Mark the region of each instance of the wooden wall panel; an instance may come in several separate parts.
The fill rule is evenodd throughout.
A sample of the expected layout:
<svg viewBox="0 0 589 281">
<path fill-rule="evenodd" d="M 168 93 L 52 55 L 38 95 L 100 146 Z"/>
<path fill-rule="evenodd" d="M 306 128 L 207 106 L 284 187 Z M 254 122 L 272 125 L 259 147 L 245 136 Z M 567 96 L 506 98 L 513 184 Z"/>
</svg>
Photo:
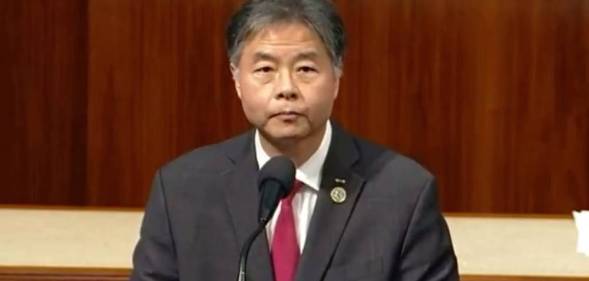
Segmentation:
<svg viewBox="0 0 589 281">
<path fill-rule="evenodd" d="M 107 1 L 103 0 L 91 0 L 89 5 L 90 17 L 90 48 L 88 170 L 88 199 L 90 204 L 107 205 L 129 205 L 140 206 L 145 202 L 148 188 L 155 169 L 171 159 L 195 147 L 218 141 L 244 130 L 247 126 L 231 84 L 227 63 L 224 53 L 223 28 L 232 9 L 230 1 L 197 1 L 187 0 L 171 1 L 149 0 L 142 1 L 126 0 Z"/>
<path fill-rule="evenodd" d="M 74 0 L 24 0 L 14 1 L 0 1 L 0 130 L 3 134 L 0 138 L 0 177 L 2 181 L 0 192 L 0 203 L 75 204 L 82 204 L 85 183 L 86 107 L 86 6 L 84 1 Z"/>
<path fill-rule="evenodd" d="M 438 176 L 443 207 L 445 211 L 564 213 L 589 206 L 589 0 L 537 1 L 395 0 L 364 1 L 336 0 L 350 34 L 341 94 L 335 108 L 335 119 L 349 130 L 416 158 Z M 0 16 L 7 24 L 0 28 L 2 38 L 14 39 L 0 45 L 0 57 L 9 67 L 0 69 L 3 83 L 0 109 L 7 117 L 0 120 L 2 131 L 15 132 L 0 142 L 0 148 L 9 159 L 0 170 L 8 175 L 11 191 L 0 191 L 2 203 L 23 203 L 140 206 L 144 203 L 155 167 L 194 147 L 212 143 L 241 132 L 248 127 L 235 97 L 224 52 L 223 31 L 227 19 L 240 0 L 207 1 L 203 0 L 100 0 L 70 1 L 26 0 L 0 2 Z"/>
<path fill-rule="evenodd" d="M 348 53 L 342 97 L 336 115 L 354 131 L 412 156 L 433 170 L 439 178 L 443 206 L 449 211 L 514 212 L 568 212 L 571 208 L 589 208 L 589 3 L 585 1 L 457 1 L 380 1 L 379 5 L 358 1 L 339 1 L 350 32 L 351 45 Z"/>
</svg>

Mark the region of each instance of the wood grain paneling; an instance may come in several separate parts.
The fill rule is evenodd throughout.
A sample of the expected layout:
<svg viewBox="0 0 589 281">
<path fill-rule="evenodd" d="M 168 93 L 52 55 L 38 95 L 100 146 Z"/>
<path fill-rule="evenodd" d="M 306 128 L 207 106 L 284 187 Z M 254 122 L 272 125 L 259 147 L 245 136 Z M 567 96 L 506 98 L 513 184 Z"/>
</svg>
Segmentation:
<svg viewBox="0 0 589 281">
<path fill-rule="evenodd" d="M 109 1 L 90 1 L 90 50 L 88 168 L 88 196 L 90 204 L 109 205 L 129 205 L 140 206 L 145 202 L 147 189 L 156 168 L 177 155 L 195 147 L 215 142 L 244 130 L 247 124 L 241 113 L 240 105 L 234 95 L 224 51 L 223 31 L 225 22 L 231 11 L 229 1 L 169 1 L 149 0 L 143 1 L 125 0 Z"/>
<path fill-rule="evenodd" d="M 341 92 L 335 108 L 335 120 L 351 131 L 413 157 L 437 174 L 443 210 L 457 212 L 567 213 L 572 209 L 589 209 L 589 0 L 538 1 L 394 0 L 365 1 L 336 0 L 350 34 Z M 232 136 L 248 128 L 234 93 L 224 52 L 223 31 L 227 19 L 240 0 L 207 1 L 203 0 L 96 0 L 74 1 L 25 0 L 0 2 L 1 35 L 0 58 L 9 65 L 0 69 L 2 82 L 1 129 L 10 134 L 0 142 L 2 153 L 10 158 L 0 168 L 12 191 L 1 191 L 0 203 L 76 204 L 106 206 L 141 206 L 145 200 L 155 168 L 185 151 Z"/>
<path fill-rule="evenodd" d="M 350 32 L 350 46 L 347 58 L 343 89 L 336 116 L 353 131 L 410 155 L 432 169 L 439 179 L 443 206 L 449 211 L 502 212 L 567 212 L 572 208 L 589 208 L 589 1 L 461 1 L 457 0 L 437 1 L 415 1 L 338 1 Z"/>
<path fill-rule="evenodd" d="M 79 204 L 83 203 L 86 167 L 86 112 L 86 6 L 84 1 L 74 0 L 25 0 L 15 1 L 0 1 L 0 129 L 2 133 L 0 140 L 0 176 L 2 183 L 0 194 L 0 203 Z"/>
</svg>

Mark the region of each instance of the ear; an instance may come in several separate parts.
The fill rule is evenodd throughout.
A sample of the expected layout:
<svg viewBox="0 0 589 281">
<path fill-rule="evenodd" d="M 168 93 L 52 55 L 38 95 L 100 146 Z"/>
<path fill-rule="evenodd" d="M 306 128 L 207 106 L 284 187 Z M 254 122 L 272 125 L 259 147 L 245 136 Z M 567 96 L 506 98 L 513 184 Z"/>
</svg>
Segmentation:
<svg viewBox="0 0 589 281">
<path fill-rule="evenodd" d="M 234 83 L 234 87 L 235 87 L 238 98 L 242 99 L 241 98 L 241 89 L 239 79 L 239 68 L 232 63 L 230 65 L 230 69 Z"/>
<path fill-rule="evenodd" d="M 336 78 L 335 85 L 335 91 L 333 100 L 337 99 L 339 92 L 340 81 L 340 77 L 339 74 Z"/>
<path fill-rule="evenodd" d="M 337 99 L 339 92 L 340 81 L 343 74 L 343 70 L 341 64 L 339 65 L 341 66 L 334 66 L 333 69 L 335 77 L 334 76 L 335 82 L 335 91 L 333 99 Z"/>
</svg>

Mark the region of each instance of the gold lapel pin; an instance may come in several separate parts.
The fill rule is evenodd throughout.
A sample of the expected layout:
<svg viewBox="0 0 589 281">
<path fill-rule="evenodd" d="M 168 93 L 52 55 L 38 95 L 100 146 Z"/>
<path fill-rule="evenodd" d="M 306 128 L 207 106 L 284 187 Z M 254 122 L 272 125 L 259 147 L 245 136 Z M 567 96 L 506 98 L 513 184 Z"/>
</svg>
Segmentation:
<svg viewBox="0 0 589 281">
<path fill-rule="evenodd" d="M 339 204 L 344 203 L 347 197 L 347 193 L 345 189 L 344 188 L 340 186 L 336 186 L 331 190 L 330 195 L 333 202 Z"/>
</svg>

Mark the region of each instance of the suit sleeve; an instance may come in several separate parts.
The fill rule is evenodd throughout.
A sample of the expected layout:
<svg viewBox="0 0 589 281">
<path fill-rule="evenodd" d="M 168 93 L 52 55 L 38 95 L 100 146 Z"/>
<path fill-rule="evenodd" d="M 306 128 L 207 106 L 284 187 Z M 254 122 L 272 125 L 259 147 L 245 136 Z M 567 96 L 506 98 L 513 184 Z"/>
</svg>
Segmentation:
<svg viewBox="0 0 589 281">
<path fill-rule="evenodd" d="M 459 280 L 457 264 L 448 228 L 439 208 L 435 180 L 431 179 L 426 183 L 419 196 L 409 224 L 402 248 L 399 280 L 404 281 L 450 281 Z"/>
<path fill-rule="evenodd" d="M 150 196 L 146 206 L 143 220 L 140 232 L 140 238 L 136 246 L 133 256 L 133 268 L 130 280 L 135 281 L 167 281 L 178 280 L 178 274 L 174 241 L 171 232 L 170 222 L 167 209 L 164 186 L 160 170 L 155 175 L 153 182 Z"/>
</svg>

